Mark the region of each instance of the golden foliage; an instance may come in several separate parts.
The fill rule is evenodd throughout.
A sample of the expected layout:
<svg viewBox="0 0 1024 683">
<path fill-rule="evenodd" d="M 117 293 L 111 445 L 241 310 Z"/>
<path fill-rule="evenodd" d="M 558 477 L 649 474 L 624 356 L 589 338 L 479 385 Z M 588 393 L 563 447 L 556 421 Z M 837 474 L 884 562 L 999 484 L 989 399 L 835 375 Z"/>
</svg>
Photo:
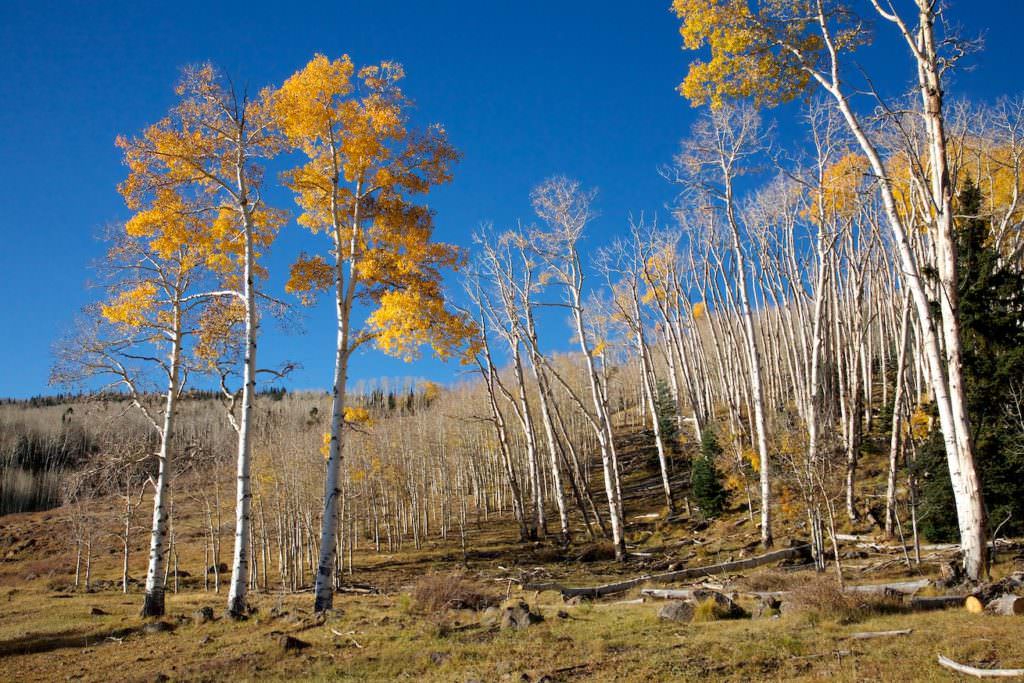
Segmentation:
<svg viewBox="0 0 1024 683">
<path fill-rule="evenodd" d="M 110 322 L 124 327 L 133 328 L 142 327 L 147 321 L 147 314 L 155 307 L 157 290 L 155 284 L 148 282 L 143 282 L 132 288 L 121 292 L 108 304 L 100 304 L 101 315 Z"/>
<path fill-rule="evenodd" d="M 473 324 L 446 308 L 441 287 L 441 269 L 461 267 L 465 257 L 454 245 L 432 242 L 433 212 L 411 198 L 451 179 L 451 168 L 459 156 L 438 124 L 416 131 L 407 126 L 411 103 L 399 87 L 405 72 L 399 64 L 388 62 L 357 69 L 347 55 L 333 61 L 318 54 L 268 98 L 274 121 L 289 145 L 307 155 L 306 163 L 284 174 L 285 184 L 291 188 L 302 211 L 297 222 L 312 231 L 330 235 L 333 265 L 321 256 L 302 256 L 292 269 L 287 289 L 308 301 L 316 291 L 330 287 L 341 272 L 349 273 L 350 281 L 337 280 L 339 301 L 349 301 L 353 295 L 372 306 L 367 325 L 379 349 L 408 360 L 418 356 L 420 346 L 430 345 L 438 356 L 447 358 L 476 334 Z M 351 316 L 351 307 L 341 306 L 342 316 Z"/>
<path fill-rule="evenodd" d="M 335 269 L 320 256 L 307 257 L 304 253 L 291 266 L 289 278 L 285 285 L 286 292 L 298 295 L 304 304 L 311 304 L 316 293 L 330 287 L 335 277 Z"/>
<path fill-rule="evenodd" d="M 686 50 L 708 49 L 709 58 L 692 60 L 687 75 L 678 90 L 695 105 L 707 103 L 718 106 L 727 100 L 751 98 L 757 103 L 771 105 L 791 100 L 803 92 L 809 83 L 809 73 L 803 68 L 804 64 L 816 62 L 823 45 L 820 37 L 811 31 L 810 0 L 769 0 L 759 3 L 754 0 L 673 0 L 672 9 L 681 21 L 680 33 Z M 791 50 L 780 48 L 780 42 L 790 45 L 800 52 L 801 60 Z"/>
<path fill-rule="evenodd" d="M 365 407 L 357 406 L 346 406 L 344 410 L 344 422 L 351 424 L 359 424 L 368 426 L 372 426 L 373 422 L 369 412 Z"/>
<path fill-rule="evenodd" d="M 857 153 L 848 153 L 823 170 L 820 189 L 811 196 L 815 207 L 820 204 L 820 211 L 825 220 L 836 219 L 851 220 L 858 210 L 861 203 L 861 195 L 865 192 L 864 183 L 870 168 L 867 158 Z M 812 222 L 816 223 L 820 220 L 819 210 L 816 208 L 809 217 Z"/>
</svg>

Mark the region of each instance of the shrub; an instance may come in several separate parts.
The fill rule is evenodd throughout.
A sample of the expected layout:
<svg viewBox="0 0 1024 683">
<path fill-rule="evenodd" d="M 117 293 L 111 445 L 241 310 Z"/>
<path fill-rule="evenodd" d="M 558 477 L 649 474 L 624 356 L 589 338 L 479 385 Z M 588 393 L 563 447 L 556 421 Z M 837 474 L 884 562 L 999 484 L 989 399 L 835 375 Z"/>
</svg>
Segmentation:
<svg viewBox="0 0 1024 683">
<path fill-rule="evenodd" d="M 901 596 L 892 597 L 878 594 L 850 593 L 841 591 L 834 578 L 826 575 L 818 575 L 802 583 L 792 591 L 787 600 L 797 612 L 809 617 L 814 622 L 824 619 L 829 619 L 841 624 L 855 623 L 871 616 L 902 612 L 904 608 Z"/>
</svg>

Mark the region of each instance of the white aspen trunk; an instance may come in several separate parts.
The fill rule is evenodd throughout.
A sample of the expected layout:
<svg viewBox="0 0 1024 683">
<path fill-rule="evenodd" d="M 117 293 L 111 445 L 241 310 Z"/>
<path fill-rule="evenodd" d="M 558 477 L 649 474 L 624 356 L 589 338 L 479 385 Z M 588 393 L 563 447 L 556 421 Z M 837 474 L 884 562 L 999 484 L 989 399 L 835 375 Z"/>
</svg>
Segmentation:
<svg viewBox="0 0 1024 683">
<path fill-rule="evenodd" d="M 768 549 L 773 546 L 771 519 L 770 467 L 764 409 L 764 392 L 761 374 L 760 354 L 757 346 L 752 314 L 747 291 L 745 258 L 740 241 L 739 229 L 735 220 L 730 171 L 724 168 L 726 177 L 726 209 L 732 236 L 732 245 L 737 268 L 737 293 L 746 341 L 749 363 L 751 402 L 753 407 L 756 443 L 758 448 L 761 503 L 761 545 Z"/>
<path fill-rule="evenodd" d="M 652 428 L 654 433 L 658 456 L 662 483 L 668 515 L 675 515 L 675 507 L 669 475 L 666 444 L 662 435 L 655 395 L 656 388 L 653 384 L 654 372 L 648 349 L 641 325 L 639 303 L 634 289 L 634 311 L 637 317 L 636 340 L 641 361 L 642 388 L 650 411 Z"/>
<path fill-rule="evenodd" d="M 531 339 L 531 366 L 533 374 L 538 386 L 542 420 L 548 447 L 554 496 L 559 515 L 561 541 L 567 545 L 571 540 L 571 532 L 558 455 L 559 451 L 551 415 L 551 409 L 549 403 L 549 386 L 543 369 L 539 365 L 539 360 L 532 355 L 538 353 L 535 346 L 535 340 Z"/>
<path fill-rule="evenodd" d="M 169 449 L 174 425 L 177 395 L 179 391 L 180 359 L 182 341 L 181 330 L 180 308 L 176 303 L 173 314 L 173 336 L 168 368 L 168 386 L 166 395 L 160 449 L 158 456 L 158 470 L 155 485 L 149 559 L 142 616 L 161 616 L 165 613 L 164 596 L 165 591 L 163 579 L 167 547 L 165 542 L 168 532 L 168 514 L 165 501 L 168 484 Z"/>
<path fill-rule="evenodd" d="M 887 536 L 892 537 L 895 525 L 896 487 L 896 476 L 898 465 L 898 459 L 901 448 L 901 431 L 902 425 L 905 378 L 904 380 L 910 312 L 909 296 L 905 294 L 903 299 L 897 358 L 897 362 L 891 423 L 890 445 L 886 497 L 885 531 Z"/>
<path fill-rule="evenodd" d="M 953 346 L 954 358 L 946 358 L 948 365 L 943 363 L 935 321 L 920 273 L 918 261 L 910 245 L 906 228 L 899 214 L 885 167 L 874 144 L 870 140 L 840 87 L 837 52 L 824 16 L 819 13 L 818 18 L 831 60 L 831 80 L 816 71 L 811 74 L 834 98 L 839 110 L 869 162 L 874 175 L 880 179 L 879 186 L 886 214 L 900 259 L 903 279 L 912 294 L 921 329 L 921 343 L 927 362 L 934 400 L 938 409 L 957 510 L 965 572 L 970 579 L 979 580 L 988 573 L 988 560 L 985 539 L 985 512 L 971 445 L 960 376 L 958 343 Z M 951 219 L 951 213 L 946 212 L 946 196 L 951 194 L 944 145 L 941 85 L 933 63 L 919 64 L 926 117 L 930 121 L 934 182 L 939 183 L 941 203 L 936 207 L 946 226 Z M 922 36 L 932 58 L 934 54 L 932 19 L 935 9 L 931 3 L 919 2 L 922 21 Z M 946 245 L 939 260 L 940 274 L 945 270 L 946 281 L 955 287 L 955 251 Z M 958 325 L 955 316 L 943 322 L 947 336 L 958 340 Z M 954 301 L 942 301 L 943 313 L 955 311 Z M 953 366 L 954 387 L 950 387 L 949 366 Z M 908 42 L 915 43 L 914 38 L 908 35 Z"/>
<path fill-rule="evenodd" d="M 314 611 L 319 612 L 331 609 L 333 604 L 333 570 L 336 547 L 335 543 L 338 520 L 337 506 L 341 491 L 340 481 L 344 442 L 344 416 L 349 353 L 350 317 L 355 288 L 356 270 L 356 252 L 358 245 L 359 207 L 358 202 L 353 210 L 353 219 L 347 253 L 349 268 L 347 288 L 344 281 L 343 264 L 346 254 L 341 250 L 340 237 L 336 228 L 335 300 L 337 320 L 337 343 L 335 357 L 334 381 L 332 393 L 331 433 L 325 474 L 324 507 L 322 521 L 319 557 L 314 589 Z M 357 194 L 361 186 L 357 186 Z"/>
<path fill-rule="evenodd" d="M 254 226 L 244 190 L 239 205 L 244 224 L 244 260 L 245 348 L 243 372 L 242 405 L 238 433 L 236 482 L 236 505 L 235 536 L 231 579 L 228 597 L 228 614 L 234 618 L 243 617 L 247 611 L 246 595 L 249 570 L 249 526 L 251 522 L 251 485 L 252 415 L 255 396 L 256 370 L 256 344 L 258 329 L 254 265 Z M 244 163 L 239 159 L 238 168 L 239 185 L 243 186 Z"/>
</svg>

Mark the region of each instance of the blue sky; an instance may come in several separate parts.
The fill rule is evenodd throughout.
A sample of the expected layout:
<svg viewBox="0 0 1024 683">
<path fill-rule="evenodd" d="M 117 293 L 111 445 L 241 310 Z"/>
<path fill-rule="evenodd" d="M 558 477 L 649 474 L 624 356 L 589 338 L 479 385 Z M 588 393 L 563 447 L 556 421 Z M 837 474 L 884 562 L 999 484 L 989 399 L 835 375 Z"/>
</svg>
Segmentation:
<svg viewBox="0 0 1024 683">
<path fill-rule="evenodd" d="M 89 266 L 105 249 L 94 237 L 102 227 L 128 217 L 115 186 L 125 174 L 113 141 L 118 133 L 134 133 L 163 115 L 174 100 L 172 88 L 182 65 L 209 60 L 252 89 L 281 82 L 318 51 L 334 57 L 347 52 L 358 65 L 392 58 L 407 70 L 406 91 L 418 102 L 417 120 L 442 122 L 464 156 L 453 183 L 431 194 L 439 239 L 468 245 L 471 232 L 486 220 L 503 227 L 529 217 L 528 189 L 547 176 L 563 172 L 599 188 L 600 215 L 588 238 L 588 248 L 605 243 L 624 229 L 629 214 L 664 212 L 675 191 L 656 173 L 687 133 L 696 113 L 675 91 L 691 56 L 684 52 L 667 2 L 404 2 L 211 3 L 0 2 L 0 82 L 5 87 L 0 122 L 0 397 L 49 393 L 50 346 L 95 293 L 88 289 Z M 970 36 L 985 33 L 985 52 L 971 56 L 952 84 L 952 95 L 984 99 L 1023 91 L 1018 59 L 1019 27 L 1024 24 L 1024 1 L 952 1 L 950 13 Z M 302 364 L 289 383 L 292 388 L 323 388 L 330 382 L 333 330 L 329 306 L 305 311 L 305 334 L 286 334 L 268 322 L 260 352 L 265 365 L 288 359 Z M 414 376 L 449 382 L 462 370 L 427 359 L 409 365 L 369 350 L 356 359 L 353 378 Z M 885 89 L 899 89 L 913 76 L 904 52 L 884 39 L 863 54 L 864 65 Z M 271 287 L 279 291 L 289 263 L 300 249 L 316 249 L 317 241 L 289 224 L 270 257 Z M 791 109 L 775 112 L 781 137 L 798 134 Z M 556 325 L 544 330 L 552 346 L 565 346 L 571 332 Z M 279 207 L 294 208 L 286 190 L 268 195 Z"/>
</svg>

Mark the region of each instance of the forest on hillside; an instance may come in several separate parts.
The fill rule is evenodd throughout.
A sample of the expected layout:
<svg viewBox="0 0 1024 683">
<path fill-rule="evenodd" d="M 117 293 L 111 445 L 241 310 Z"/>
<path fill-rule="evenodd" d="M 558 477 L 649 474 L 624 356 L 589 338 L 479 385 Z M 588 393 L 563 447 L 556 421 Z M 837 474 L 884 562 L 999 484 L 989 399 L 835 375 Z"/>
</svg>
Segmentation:
<svg viewBox="0 0 1024 683">
<path fill-rule="evenodd" d="M 102 292 L 55 345 L 52 381 L 62 396 L 0 403 L 0 514 L 56 509 L 74 567 L 72 588 L 90 591 L 95 557 L 116 553 L 121 575 L 105 587 L 139 595 L 143 616 L 162 617 L 178 587 L 218 594 L 229 617 L 244 620 L 256 595 L 299 592 L 315 613 L 326 613 L 361 580 L 355 552 L 394 555 L 449 543 L 465 565 L 495 529 L 510 529 L 521 548 L 548 548 L 558 559 L 595 553 L 624 569 L 648 555 L 626 507 L 658 519 L 657 534 L 755 527 L 757 546 L 740 554 L 790 559 L 805 545 L 809 568 L 844 591 L 861 576 L 842 545 L 867 539 L 900 547 L 908 573 L 949 572 L 947 584 L 986 593 L 1002 541 L 1024 535 L 1024 99 L 1012 94 L 989 103 L 959 99 L 948 75 L 974 45 L 948 28 L 949 10 L 927 0 L 902 3 L 831 1 L 674 0 L 684 48 L 697 51 L 680 86 L 681 103 L 700 107 L 696 123 L 658 170 L 674 196 L 669 215 L 636 212 L 607 244 L 587 239 L 607 188 L 562 175 L 538 179 L 528 198 L 532 211 L 514 225 L 480 225 L 467 249 L 435 240 L 430 192 L 457 175 L 460 153 L 442 124 L 415 125 L 402 64 L 317 55 L 282 82 L 246 93 L 212 63 L 185 68 L 171 109 L 150 126 L 117 138 L 127 172 L 117 187 L 132 216 L 106 233 L 107 255 L 93 272 Z M 262 354 L 261 329 L 325 299 L 337 315 L 332 374 L 323 393 L 290 390 L 290 364 L 271 366 Z M 413 361 L 425 352 L 461 365 L 453 381 L 350 382 L 354 366 L 371 351 Z M 877 32 L 891 32 L 901 46 L 891 63 L 914 77 L 906 93 L 892 98 L 875 90 L 857 62 Z M 321 236 L 318 253 L 295 253 L 284 291 L 271 289 L 266 255 L 281 232 L 301 230 Z M 794 111 L 800 136 L 779 136 L 773 118 Z M 295 205 L 269 205 L 270 186 L 289 189 Z M 953 563 L 936 566 L 935 548 L 956 553 Z"/>
</svg>

